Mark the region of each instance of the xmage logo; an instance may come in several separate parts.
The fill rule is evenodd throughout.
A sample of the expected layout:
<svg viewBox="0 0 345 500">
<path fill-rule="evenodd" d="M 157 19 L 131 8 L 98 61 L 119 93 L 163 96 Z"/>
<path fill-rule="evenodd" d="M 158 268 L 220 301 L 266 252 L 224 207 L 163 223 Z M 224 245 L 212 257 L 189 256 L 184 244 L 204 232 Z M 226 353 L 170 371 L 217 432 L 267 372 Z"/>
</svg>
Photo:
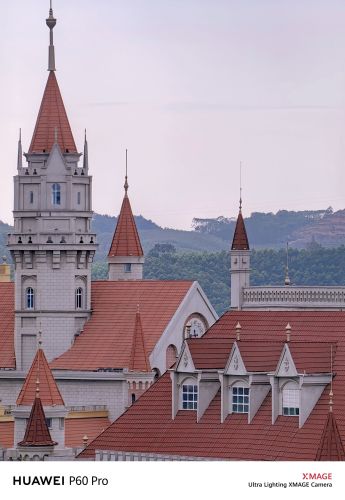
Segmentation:
<svg viewBox="0 0 345 500">
<path fill-rule="evenodd" d="M 332 480 L 332 473 L 325 473 L 327 472 L 321 473 L 316 473 L 306 472 L 308 473 L 303 473 L 303 480 Z"/>
</svg>

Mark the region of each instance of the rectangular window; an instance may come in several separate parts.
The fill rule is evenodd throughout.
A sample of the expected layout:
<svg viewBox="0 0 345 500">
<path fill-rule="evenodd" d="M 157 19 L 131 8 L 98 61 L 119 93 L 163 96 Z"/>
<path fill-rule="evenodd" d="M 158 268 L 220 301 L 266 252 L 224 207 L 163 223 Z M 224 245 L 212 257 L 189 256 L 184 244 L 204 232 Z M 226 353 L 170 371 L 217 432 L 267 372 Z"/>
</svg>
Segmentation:
<svg viewBox="0 0 345 500">
<path fill-rule="evenodd" d="M 59 418 L 59 429 L 62 430 L 64 429 L 64 418 Z"/>
<path fill-rule="evenodd" d="M 46 418 L 46 422 L 49 429 L 53 428 L 52 427 L 52 418 Z"/>
<path fill-rule="evenodd" d="M 197 408 L 198 394 L 198 386 L 196 385 L 191 385 L 187 384 L 189 385 L 183 385 L 182 388 L 182 409 L 191 410 L 196 410 Z"/>
<path fill-rule="evenodd" d="M 131 271 L 131 265 L 130 263 L 126 263 L 125 265 L 124 263 L 124 270 L 126 273 L 130 273 Z"/>
<path fill-rule="evenodd" d="M 34 198 L 34 194 L 31 190 L 30 195 L 30 204 L 33 204 Z"/>
<path fill-rule="evenodd" d="M 79 191 L 77 194 L 77 204 L 80 205 L 81 203 L 81 194 Z"/>
<path fill-rule="evenodd" d="M 233 387 L 232 390 L 232 412 L 235 413 L 248 413 L 249 411 L 249 388 L 241 387 Z"/>
<path fill-rule="evenodd" d="M 283 392 L 283 400 L 282 404 L 283 410 L 283 415 L 288 416 L 298 416 L 299 414 L 299 390 L 295 389 L 284 389 Z"/>
</svg>

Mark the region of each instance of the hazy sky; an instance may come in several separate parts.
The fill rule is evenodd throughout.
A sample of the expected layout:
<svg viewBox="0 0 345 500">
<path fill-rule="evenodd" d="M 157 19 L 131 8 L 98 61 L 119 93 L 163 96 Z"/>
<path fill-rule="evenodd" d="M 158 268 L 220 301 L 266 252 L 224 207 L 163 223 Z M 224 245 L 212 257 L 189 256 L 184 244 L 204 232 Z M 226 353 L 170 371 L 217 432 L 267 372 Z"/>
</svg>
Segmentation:
<svg viewBox="0 0 345 500">
<path fill-rule="evenodd" d="M 152 219 L 164 227 L 189 228 L 193 217 L 235 216 L 238 210 L 239 162 L 243 161 L 243 194 L 245 216 L 254 211 L 275 211 L 282 208 L 290 209 L 345 208 L 345 1 L 339 0 L 54 0 L 53 4 L 57 25 L 54 31 L 56 52 L 57 76 L 78 148 L 82 150 L 83 129 L 88 129 L 90 168 L 94 178 L 93 207 L 96 212 L 118 214 L 123 194 L 125 147 L 129 150 L 129 194 L 134 212 Z M 28 149 L 47 77 L 48 29 L 45 25 L 49 7 L 49 0 L 0 0 L 0 101 L 1 173 L 0 219 L 12 222 L 12 177 L 16 172 L 16 163 L 18 128 L 22 127 L 24 152 Z"/>
</svg>

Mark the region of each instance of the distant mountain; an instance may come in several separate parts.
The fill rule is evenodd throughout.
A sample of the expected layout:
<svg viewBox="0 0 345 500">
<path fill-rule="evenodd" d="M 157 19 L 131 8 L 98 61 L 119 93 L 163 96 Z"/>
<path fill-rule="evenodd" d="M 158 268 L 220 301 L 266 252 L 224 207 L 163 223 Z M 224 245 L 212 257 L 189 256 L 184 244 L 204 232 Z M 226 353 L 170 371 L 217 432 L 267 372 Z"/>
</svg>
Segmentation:
<svg viewBox="0 0 345 500">
<path fill-rule="evenodd" d="M 255 212 L 245 219 L 246 226 L 251 247 L 256 249 L 265 248 L 282 248 L 288 240 L 291 247 L 300 248 L 307 248 L 313 243 L 318 243 L 325 247 L 334 247 L 345 244 L 345 210 L 334 212 L 330 206 L 327 210 L 305 211 L 293 212 L 295 211 L 280 210 L 276 214 Z M 178 253 L 203 252 L 218 252 L 229 249 L 235 226 L 236 218 L 219 217 L 214 219 L 193 219 L 193 230 L 185 231 L 162 227 L 140 215 L 135 217 L 145 255 L 157 244 L 172 244 Z M 99 248 L 96 254 L 96 261 L 104 261 L 107 255 L 116 224 L 118 218 L 105 215 L 93 214 L 92 230 L 97 233 Z M 12 228 L 8 225 L 0 221 L 0 256 L 8 253 L 5 248 L 7 234 Z"/>
</svg>

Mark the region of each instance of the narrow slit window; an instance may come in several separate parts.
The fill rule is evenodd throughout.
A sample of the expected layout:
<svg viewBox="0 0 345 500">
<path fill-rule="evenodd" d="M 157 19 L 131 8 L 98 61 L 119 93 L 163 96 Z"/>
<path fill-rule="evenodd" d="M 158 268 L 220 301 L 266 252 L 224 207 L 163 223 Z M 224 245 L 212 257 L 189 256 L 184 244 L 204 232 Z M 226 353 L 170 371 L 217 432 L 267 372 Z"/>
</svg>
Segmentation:
<svg viewBox="0 0 345 500">
<path fill-rule="evenodd" d="M 76 309 L 82 309 L 83 305 L 83 291 L 81 287 L 78 287 L 76 290 Z"/>
<path fill-rule="evenodd" d="M 33 191 L 30 191 L 29 197 L 30 203 L 31 204 L 33 204 L 34 200 L 34 195 Z"/>
<path fill-rule="evenodd" d="M 80 205 L 81 203 L 81 192 L 78 192 L 77 195 L 77 204 Z"/>
<path fill-rule="evenodd" d="M 61 203 L 61 189 L 60 184 L 53 183 L 55 184 L 52 185 L 52 205 L 60 205 Z"/>
<path fill-rule="evenodd" d="M 26 308 L 29 309 L 34 309 L 34 290 L 32 287 L 28 287 L 26 291 Z"/>
</svg>

